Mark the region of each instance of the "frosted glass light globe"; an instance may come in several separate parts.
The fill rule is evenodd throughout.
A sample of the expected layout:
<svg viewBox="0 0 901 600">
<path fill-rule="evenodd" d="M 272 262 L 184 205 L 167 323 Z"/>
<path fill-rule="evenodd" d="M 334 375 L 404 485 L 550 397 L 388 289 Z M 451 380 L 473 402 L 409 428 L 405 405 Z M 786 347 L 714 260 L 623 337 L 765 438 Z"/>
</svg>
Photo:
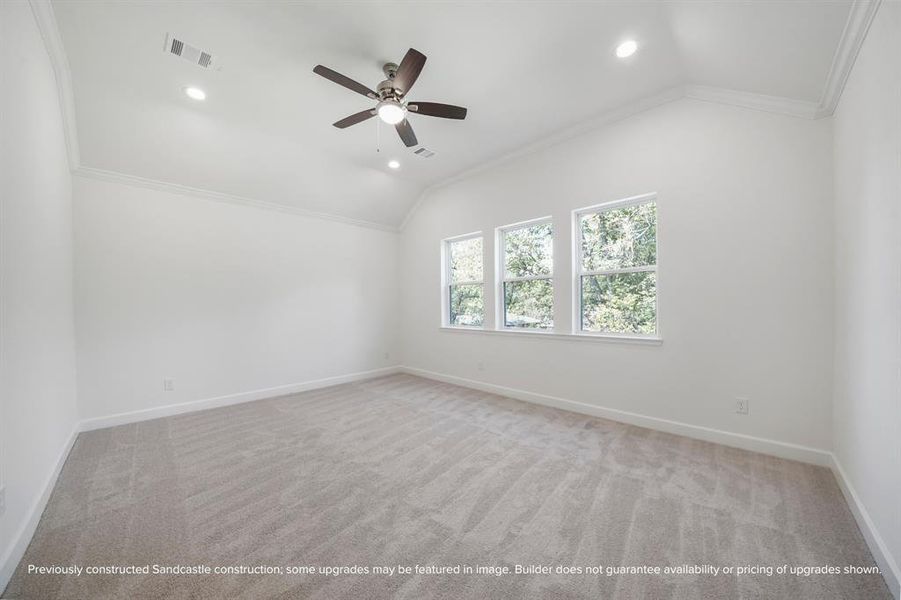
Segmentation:
<svg viewBox="0 0 901 600">
<path fill-rule="evenodd" d="M 378 104 L 377 109 L 378 116 L 387 124 L 394 125 L 404 120 L 406 112 L 406 108 L 399 103 L 393 100 L 384 100 Z"/>
</svg>

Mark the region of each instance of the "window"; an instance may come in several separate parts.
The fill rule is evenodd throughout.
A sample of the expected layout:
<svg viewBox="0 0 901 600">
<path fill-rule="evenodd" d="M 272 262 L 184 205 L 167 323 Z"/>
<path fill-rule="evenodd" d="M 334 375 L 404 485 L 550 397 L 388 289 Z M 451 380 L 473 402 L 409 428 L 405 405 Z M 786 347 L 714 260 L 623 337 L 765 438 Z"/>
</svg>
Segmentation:
<svg viewBox="0 0 901 600">
<path fill-rule="evenodd" d="M 498 244 L 500 261 L 499 310 L 498 320 L 504 328 L 515 328 L 548 330 L 553 328 L 553 233 L 550 218 L 498 229 Z"/>
<path fill-rule="evenodd" d="M 657 335 L 657 225 L 655 196 L 647 195 L 575 212 L 575 288 L 576 327 L 577 331 L 651 337 Z"/>
<path fill-rule="evenodd" d="M 444 295 L 446 302 L 445 317 L 448 326 L 479 327 L 483 325 L 484 312 L 483 299 L 483 247 L 481 234 L 471 234 L 467 236 L 446 240 L 444 244 Z"/>
</svg>

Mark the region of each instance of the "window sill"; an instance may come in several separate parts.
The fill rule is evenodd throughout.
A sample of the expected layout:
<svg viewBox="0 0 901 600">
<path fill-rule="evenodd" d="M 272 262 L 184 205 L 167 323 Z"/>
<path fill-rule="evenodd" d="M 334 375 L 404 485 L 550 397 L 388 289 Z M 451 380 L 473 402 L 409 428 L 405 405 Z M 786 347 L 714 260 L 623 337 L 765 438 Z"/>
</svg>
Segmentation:
<svg viewBox="0 0 901 600">
<path fill-rule="evenodd" d="M 605 334 L 583 333 L 562 333 L 547 331 L 540 331 L 505 329 L 490 329 L 478 327 L 452 326 L 444 325 L 440 329 L 444 331 L 457 332 L 464 332 L 480 334 L 554 339 L 585 342 L 612 343 L 618 343 L 648 345 L 662 345 L 662 338 L 654 336 L 636 336 Z"/>
</svg>

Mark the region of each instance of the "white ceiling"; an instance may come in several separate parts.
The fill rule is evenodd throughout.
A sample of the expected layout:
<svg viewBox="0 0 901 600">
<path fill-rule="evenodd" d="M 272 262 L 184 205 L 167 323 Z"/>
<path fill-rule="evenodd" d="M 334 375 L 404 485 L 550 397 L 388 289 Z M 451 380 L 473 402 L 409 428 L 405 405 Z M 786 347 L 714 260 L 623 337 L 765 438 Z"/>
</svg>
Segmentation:
<svg viewBox="0 0 901 600">
<path fill-rule="evenodd" d="M 442 3 L 370 2 L 53 2 L 72 73 L 81 159 L 84 166 L 387 225 L 397 225 L 426 187 L 610 110 L 680 84 L 698 84 L 814 102 L 819 101 L 849 12 L 850 0 L 811 1 Z M 311 73 L 321 63 L 374 88 L 382 78 L 381 63 L 400 60 L 409 46 L 427 54 L 428 61 L 409 98 L 468 106 L 465 122 L 411 116 L 419 142 L 438 154 L 427 160 L 412 155 L 391 128 L 381 124 L 381 152 L 377 152 L 377 118 L 341 131 L 330 123 L 371 106 L 372 102 Z M 213 53 L 222 70 L 205 70 L 162 51 L 167 31 Z M 640 51 L 625 61 L 613 56 L 615 45 L 629 37 L 639 40 Z M 203 88 L 209 96 L 203 104 L 185 98 L 182 89 L 189 84 Z M 393 157 L 403 164 L 396 172 L 385 167 Z"/>
</svg>

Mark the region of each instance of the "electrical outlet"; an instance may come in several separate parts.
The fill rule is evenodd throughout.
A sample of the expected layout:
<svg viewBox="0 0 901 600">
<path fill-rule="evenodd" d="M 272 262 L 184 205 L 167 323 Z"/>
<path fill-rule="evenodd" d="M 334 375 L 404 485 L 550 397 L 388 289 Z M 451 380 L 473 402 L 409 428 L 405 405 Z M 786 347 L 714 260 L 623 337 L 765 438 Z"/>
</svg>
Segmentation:
<svg viewBox="0 0 901 600">
<path fill-rule="evenodd" d="M 163 381 L 163 390 L 169 392 L 174 391 L 175 387 L 174 380 L 169 378 L 165 378 Z"/>
<path fill-rule="evenodd" d="M 742 397 L 736 397 L 735 400 L 735 413 L 743 415 L 749 415 L 749 399 Z"/>
<path fill-rule="evenodd" d="M 390 358 L 390 352 L 384 352 L 384 358 L 385 360 L 389 360 Z"/>
<path fill-rule="evenodd" d="M 485 366 L 483 362 L 477 362 L 476 366 L 478 371 L 483 371 L 485 370 Z"/>
<path fill-rule="evenodd" d="M 5 496 L 6 490 L 3 486 L 0 490 L 0 516 L 4 515 L 6 508 L 6 500 Z"/>
</svg>

